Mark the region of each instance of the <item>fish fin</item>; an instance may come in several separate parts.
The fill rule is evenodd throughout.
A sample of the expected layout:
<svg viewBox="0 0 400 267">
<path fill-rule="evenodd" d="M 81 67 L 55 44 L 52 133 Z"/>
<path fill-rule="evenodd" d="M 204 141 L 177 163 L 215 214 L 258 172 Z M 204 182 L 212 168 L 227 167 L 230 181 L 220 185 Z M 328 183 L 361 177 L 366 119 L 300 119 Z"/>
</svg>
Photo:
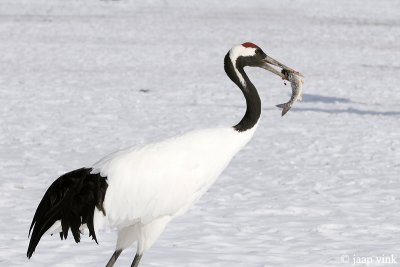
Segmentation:
<svg viewBox="0 0 400 267">
<path fill-rule="evenodd" d="M 280 116 L 284 116 L 291 108 L 291 105 L 290 105 L 287 103 L 284 103 L 276 105 L 276 107 L 281 108 L 282 108 L 282 115 Z"/>
<path fill-rule="evenodd" d="M 287 103 L 284 103 L 276 105 L 276 107 L 280 108 L 284 108 L 285 106 L 286 104 L 287 106 Z"/>
</svg>

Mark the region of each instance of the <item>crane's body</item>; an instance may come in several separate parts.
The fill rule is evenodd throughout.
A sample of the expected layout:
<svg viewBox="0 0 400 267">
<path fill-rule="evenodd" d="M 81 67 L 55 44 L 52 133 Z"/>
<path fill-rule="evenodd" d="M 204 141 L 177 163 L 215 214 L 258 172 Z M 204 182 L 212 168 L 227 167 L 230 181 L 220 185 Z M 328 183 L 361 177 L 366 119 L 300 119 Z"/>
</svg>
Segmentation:
<svg viewBox="0 0 400 267">
<path fill-rule="evenodd" d="M 142 239 L 138 233 L 145 226 L 157 221 L 152 230 L 163 229 L 164 225 L 170 220 L 186 211 L 192 204 L 196 200 L 205 193 L 228 164 L 233 157 L 251 138 L 256 128 L 243 134 L 239 133 L 232 128 L 217 128 L 194 131 L 156 143 L 146 145 L 140 148 L 132 148 L 118 152 L 107 157 L 94 164 L 92 172 L 107 177 L 108 188 L 104 201 L 104 208 L 107 212 L 105 217 L 98 209 L 94 223 L 100 227 L 105 223 L 117 228 L 122 229 L 135 225 L 132 229 L 133 241 L 138 240 L 138 251 L 139 255 L 156 240 Z M 127 248 L 121 244 L 118 248 Z M 123 182 L 123 187 L 119 186 Z"/>
<path fill-rule="evenodd" d="M 244 66 L 254 66 L 264 68 L 285 79 L 288 78 L 267 64 L 272 64 L 289 71 L 294 71 L 269 57 L 257 46 L 251 43 L 244 43 L 231 49 L 225 57 L 225 71 L 231 79 L 242 91 L 246 100 L 247 108 L 243 118 L 235 127 L 215 128 L 193 131 L 163 141 L 122 150 L 107 156 L 92 166 L 67 173 L 59 178 L 50 186 L 36 210 L 31 226 L 32 234 L 27 255 L 31 257 L 42 236 L 46 232 L 55 233 L 59 232 L 62 239 L 67 238 L 69 230 L 73 235 L 75 241 L 79 243 L 82 226 L 87 226 L 90 235 L 97 243 L 96 230 L 106 225 L 118 230 L 116 249 L 107 266 L 113 266 L 121 252 L 137 240 L 137 250 L 132 266 L 137 266 L 144 252 L 152 246 L 169 222 L 174 218 L 186 212 L 196 200 L 206 192 L 240 149 L 251 139 L 257 127 L 261 111 L 261 101 L 255 88 L 243 70 Z"/>
</svg>

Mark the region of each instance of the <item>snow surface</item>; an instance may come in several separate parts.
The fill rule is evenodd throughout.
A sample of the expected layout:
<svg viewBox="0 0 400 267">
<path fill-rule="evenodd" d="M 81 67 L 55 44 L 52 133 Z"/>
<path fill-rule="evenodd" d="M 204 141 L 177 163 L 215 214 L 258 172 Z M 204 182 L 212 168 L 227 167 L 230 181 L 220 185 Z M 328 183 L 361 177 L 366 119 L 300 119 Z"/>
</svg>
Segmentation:
<svg viewBox="0 0 400 267">
<path fill-rule="evenodd" d="M 261 69 L 248 69 L 248 74 L 259 90 L 263 103 L 263 118 L 253 139 L 238 155 L 213 187 L 187 214 L 171 223 L 154 247 L 143 257 L 141 266 L 319 266 L 366 266 L 360 263 L 352 265 L 353 257 L 400 256 L 400 106 L 400 48 L 400 0 L 281 1 L 141 1 L 61 0 L 1 0 L 0 5 L 0 244 L 0 266 L 104 266 L 114 250 L 115 232 L 101 234 L 99 246 L 87 237 L 77 246 L 72 239 L 61 242 L 57 236 L 44 236 L 30 262 L 25 257 L 29 224 L 40 199 L 53 180 L 65 172 L 91 164 L 116 149 L 161 139 L 196 128 L 236 124 L 244 113 L 244 102 L 241 93 L 223 72 L 223 56 L 233 45 L 247 41 L 257 43 L 267 54 L 305 74 L 304 101 L 298 104 L 283 118 L 273 105 L 288 101 L 291 89 L 276 77 Z M 115 266 L 128 266 L 135 255 L 133 249 L 123 253 Z M 368 266 L 396 266 L 396 264 L 378 264 L 375 260 Z"/>
</svg>

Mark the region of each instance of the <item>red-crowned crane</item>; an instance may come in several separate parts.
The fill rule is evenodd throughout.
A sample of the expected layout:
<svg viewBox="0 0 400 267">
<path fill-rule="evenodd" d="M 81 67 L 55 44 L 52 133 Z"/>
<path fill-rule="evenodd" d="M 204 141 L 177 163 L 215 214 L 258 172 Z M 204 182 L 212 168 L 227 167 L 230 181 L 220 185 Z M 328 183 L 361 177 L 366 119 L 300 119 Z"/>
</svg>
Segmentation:
<svg viewBox="0 0 400 267">
<path fill-rule="evenodd" d="M 53 182 L 44 195 L 35 213 L 29 230 L 30 240 L 27 254 L 30 259 L 44 233 L 59 233 L 62 240 L 66 238 L 70 229 L 76 242 L 80 241 L 81 230 L 84 225 L 88 228 L 90 236 L 97 242 L 95 230 L 105 224 L 118 230 L 118 237 L 115 251 L 106 266 L 113 266 L 121 252 L 137 241 L 137 251 L 131 266 L 137 267 L 144 252 L 151 247 L 171 220 L 187 211 L 192 204 L 207 191 L 235 155 L 252 137 L 257 127 L 261 112 L 261 103 L 257 90 L 243 70 L 246 66 L 263 68 L 287 80 L 285 73 L 295 71 L 268 56 L 255 44 L 248 42 L 233 47 L 226 55 L 224 61 L 225 73 L 242 90 L 247 106 L 245 114 L 239 123 L 232 127 L 197 130 L 172 138 L 138 148 L 130 148 L 108 155 L 90 167 L 78 169 L 63 175 Z M 283 73 L 275 69 L 272 65 L 282 69 Z"/>
</svg>

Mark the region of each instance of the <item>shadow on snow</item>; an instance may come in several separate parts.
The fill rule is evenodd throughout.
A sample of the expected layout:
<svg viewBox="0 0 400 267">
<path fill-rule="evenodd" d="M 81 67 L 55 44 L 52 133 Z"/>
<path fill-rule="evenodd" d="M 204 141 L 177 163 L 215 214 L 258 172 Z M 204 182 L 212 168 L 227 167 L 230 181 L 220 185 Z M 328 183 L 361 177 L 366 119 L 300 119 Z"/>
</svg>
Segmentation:
<svg viewBox="0 0 400 267">
<path fill-rule="evenodd" d="M 318 95 L 310 94 L 303 94 L 303 98 L 302 102 L 306 102 L 304 103 L 310 102 L 329 103 L 349 103 L 353 102 L 351 100 L 347 98 L 335 97 Z"/>
<path fill-rule="evenodd" d="M 313 108 L 295 108 L 292 110 L 302 112 L 310 111 L 315 112 L 320 112 L 332 114 L 341 114 L 346 113 L 351 114 L 362 115 L 366 115 L 387 116 L 400 116 L 400 111 L 382 111 L 366 110 L 362 110 L 354 108 L 340 109 L 333 109 Z"/>
</svg>

